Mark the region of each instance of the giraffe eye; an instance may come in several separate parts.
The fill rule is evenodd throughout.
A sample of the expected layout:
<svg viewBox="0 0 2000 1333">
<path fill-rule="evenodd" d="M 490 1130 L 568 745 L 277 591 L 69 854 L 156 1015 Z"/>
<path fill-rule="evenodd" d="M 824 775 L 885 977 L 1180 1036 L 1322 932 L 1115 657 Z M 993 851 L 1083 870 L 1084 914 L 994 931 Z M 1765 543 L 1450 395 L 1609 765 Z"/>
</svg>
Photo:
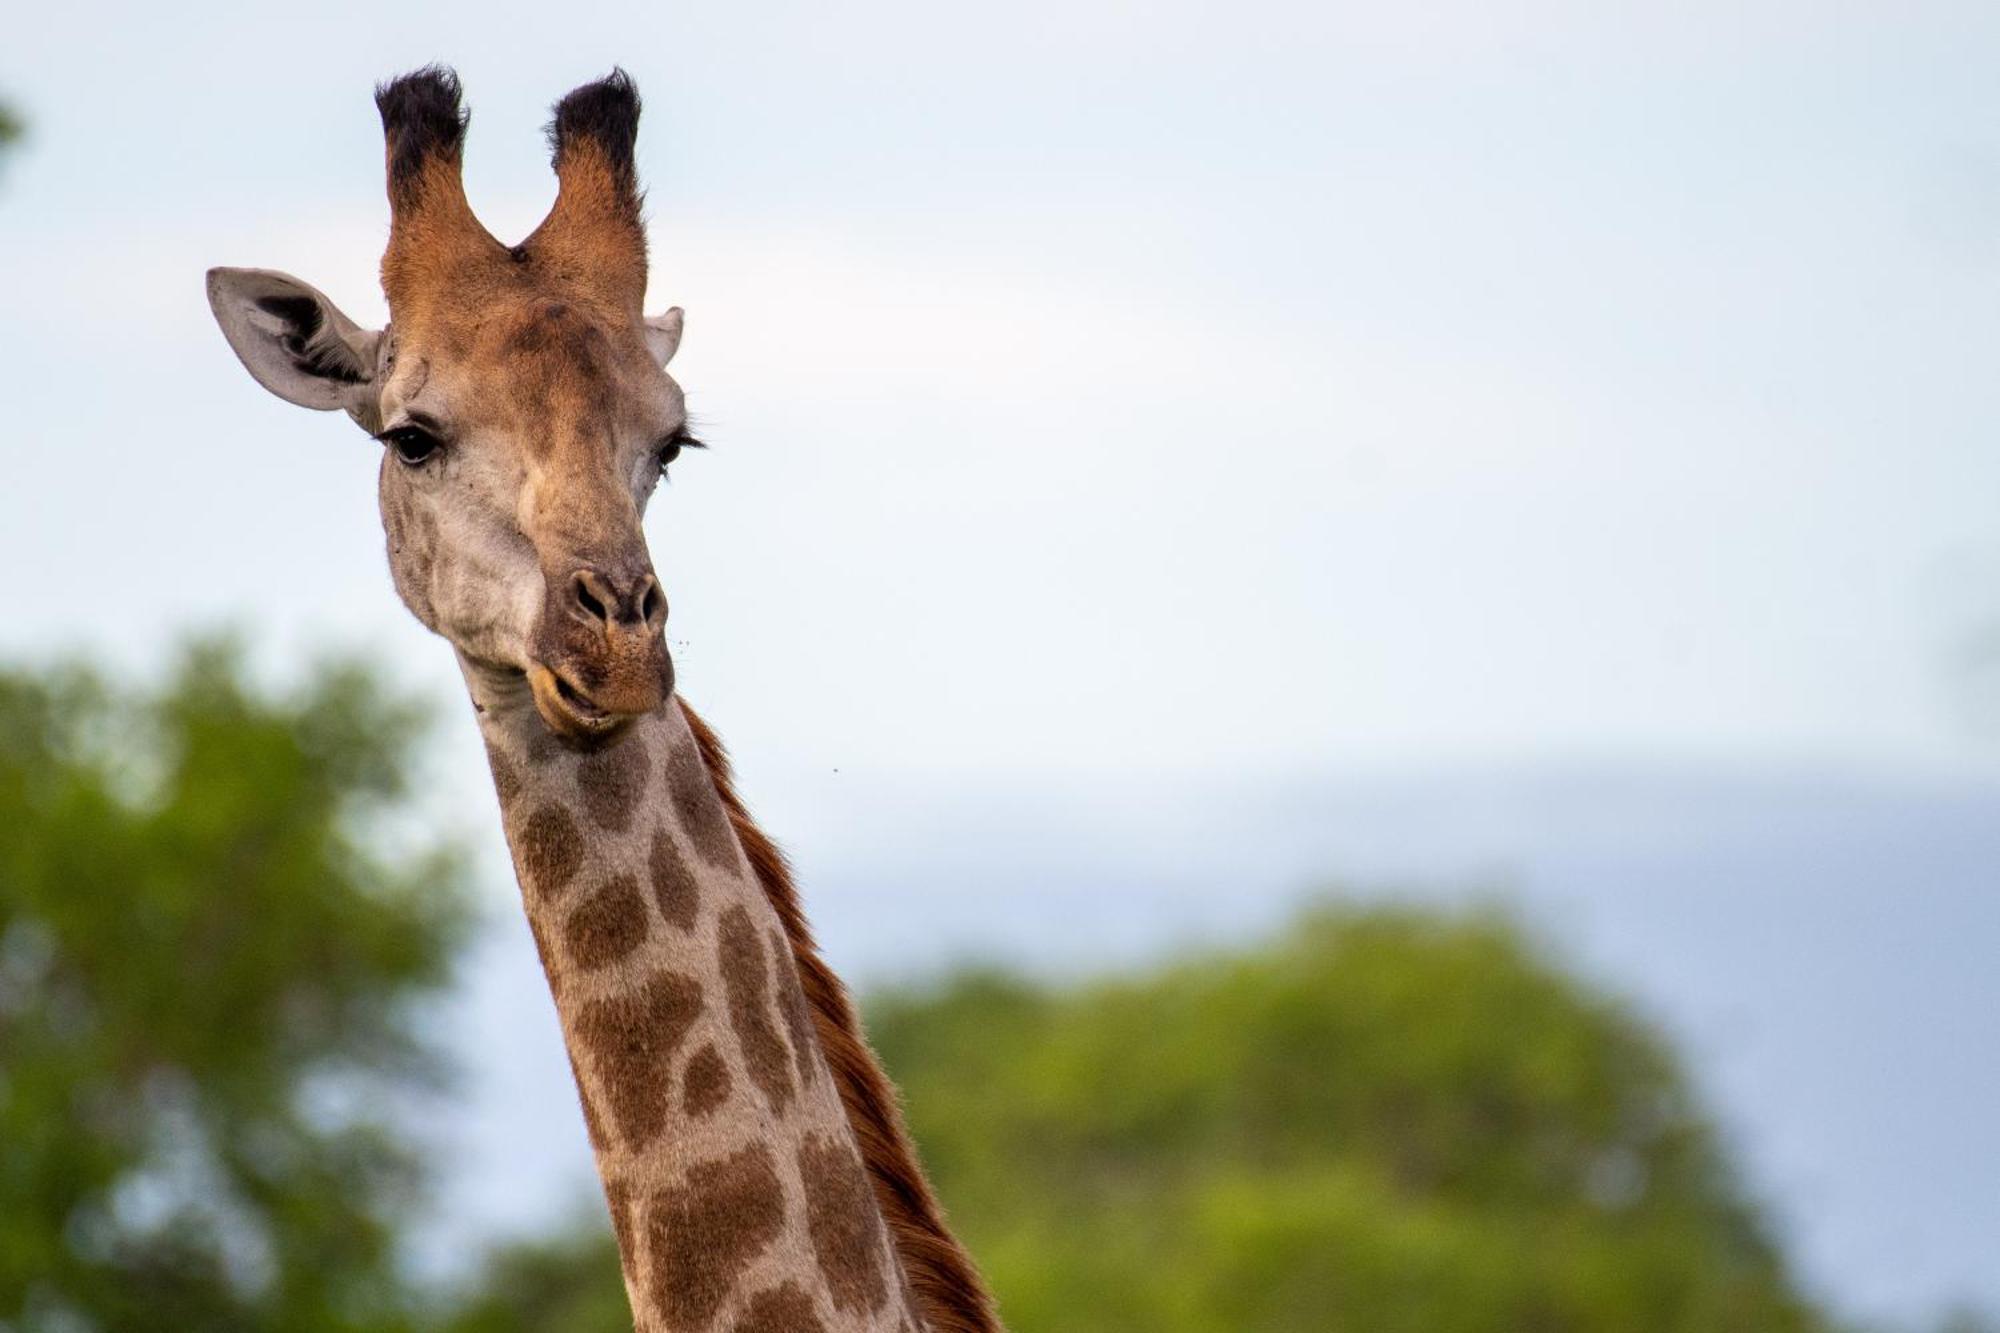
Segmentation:
<svg viewBox="0 0 2000 1333">
<path fill-rule="evenodd" d="M 442 445 L 438 437 L 421 427 L 413 425 L 405 425 L 389 431 L 378 437 L 394 451 L 401 462 L 412 467 L 419 466 L 433 456 Z"/>
<path fill-rule="evenodd" d="M 677 459 L 684 448 L 704 448 L 703 443 L 692 435 L 684 424 L 659 444 L 657 454 L 659 470 L 664 473 L 669 465 Z"/>
</svg>

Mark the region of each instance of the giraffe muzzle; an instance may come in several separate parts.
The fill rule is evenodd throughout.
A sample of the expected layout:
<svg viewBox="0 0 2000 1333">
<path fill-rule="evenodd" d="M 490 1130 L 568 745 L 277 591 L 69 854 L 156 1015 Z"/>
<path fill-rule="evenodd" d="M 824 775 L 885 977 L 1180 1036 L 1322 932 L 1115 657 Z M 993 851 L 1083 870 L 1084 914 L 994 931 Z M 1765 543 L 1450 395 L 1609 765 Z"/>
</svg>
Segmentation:
<svg viewBox="0 0 2000 1333">
<path fill-rule="evenodd" d="M 587 747 L 610 743 L 636 719 L 657 712 L 670 698 L 674 682 L 673 665 L 664 640 L 667 600 L 650 568 L 618 570 L 586 565 L 551 583 L 535 662 L 526 671 L 536 706 L 545 723 L 561 738 Z"/>
</svg>

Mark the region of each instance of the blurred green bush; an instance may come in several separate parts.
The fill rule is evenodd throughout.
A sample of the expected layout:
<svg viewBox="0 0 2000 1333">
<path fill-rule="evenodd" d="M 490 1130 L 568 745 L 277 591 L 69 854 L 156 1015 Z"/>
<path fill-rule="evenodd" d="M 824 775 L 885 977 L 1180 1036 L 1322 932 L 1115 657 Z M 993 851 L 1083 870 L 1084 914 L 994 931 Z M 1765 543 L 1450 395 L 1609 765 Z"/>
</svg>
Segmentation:
<svg viewBox="0 0 2000 1333">
<path fill-rule="evenodd" d="M 1132 977 L 1046 987 L 998 972 L 962 974 L 928 989 L 886 993 L 871 1008 L 872 1034 L 908 1096 L 911 1120 L 958 1226 L 985 1266 L 1020 1330 L 1367 1330 L 1371 1333 L 1493 1333 L 1538 1330 L 1782 1333 L 1825 1326 L 1798 1292 L 1667 1046 L 1633 1015 L 1550 964 L 1503 916 L 1323 904 L 1263 946 L 1191 956 Z"/>
<path fill-rule="evenodd" d="M 410 1036 L 409 1006 L 442 987 L 469 920 L 460 857 L 435 841 L 389 857 L 362 835 L 372 814 L 405 792 L 420 715 L 357 666 L 326 667 L 289 698 L 252 692 L 233 649 L 212 641 L 189 650 L 160 690 L 117 690 L 83 666 L 0 673 L 0 1327 L 30 1333 L 283 1329 L 291 1333 L 414 1328 L 416 1303 L 398 1269 L 399 1218 L 424 1183 L 420 1161 L 380 1111 L 391 1099 L 434 1081 L 437 1059 Z"/>
<path fill-rule="evenodd" d="M 1799 1291 L 1666 1043 L 1623 1007 L 1555 967 L 1503 914 L 1323 903 L 1264 944 L 1191 956 L 1132 975 L 1060 985 L 979 968 L 873 997 L 870 1034 L 905 1092 L 912 1126 L 956 1227 L 983 1264 L 1016 1333 L 1329 1333 L 1804 1333 L 1833 1326 Z M 616 1254 L 602 1235 L 519 1246 L 497 1257 L 454 1333 L 557 1327 L 611 1332 L 624 1324 L 598 1298 L 616 1279 Z M 541 1324 L 511 1321 L 524 1301 L 550 1316 Z"/>
</svg>

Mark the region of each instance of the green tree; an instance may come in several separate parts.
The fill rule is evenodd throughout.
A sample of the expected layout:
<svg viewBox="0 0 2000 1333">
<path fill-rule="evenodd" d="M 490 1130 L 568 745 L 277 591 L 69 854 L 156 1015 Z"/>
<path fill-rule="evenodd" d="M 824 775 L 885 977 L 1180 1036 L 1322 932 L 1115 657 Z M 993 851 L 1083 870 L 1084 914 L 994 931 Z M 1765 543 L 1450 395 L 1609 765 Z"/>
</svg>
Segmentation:
<svg viewBox="0 0 2000 1333">
<path fill-rule="evenodd" d="M 357 667 L 329 666 L 284 698 L 251 688 L 232 649 L 213 642 L 189 650 L 162 689 L 117 688 L 84 668 L 0 672 L 0 1329 L 29 1333 L 81 1330 L 389 1330 L 413 1327 L 409 1294 L 397 1271 L 398 1220 L 423 1175 L 390 1124 L 387 1107 L 433 1083 L 435 1056 L 411 1036 L 410 1009 L 448 981 L 450 960 L 469 920 L 459 856 L 435 841 L 390 854 L 362 832 L 370 814 L 407 788 L 420 715 Z"/>
<path fill-rule="evenodd" d="M 491 1250 L 471 1283 L 441 1301 L 436 1333 L 539 1333 L 543 1330 L 561 1330 L 565 1333 L 631 1333 L 633 1322 L 620 1270 L 619 1257 L 600 1202 L 592 1198 L 571 1225 L 546 1235 L 516 1240 Z"/>
<path fill-rule="evenodd" d="M 907 1094 L 912 1124 L 961 1233 L 982 1259 L 1015 1329 L 1491 1333 L 1521 1329 L 1774 1333 L 1827 1326 L 1797 1290 L 1666 1044 L 1625 1009 L 1552 966 L 1502 917 L 1328 904 L 1261 949 L 1194 956 L 1140 975 L 1062 988 L 984 972 L 877 998 L 871 1031 Z"/>
<path fill-rule="evenodd" d="M 1811 1333 L 1831 1325 L 1798 1291 L 1670 1049 L 1627 1009 L 1554 966 L 1503 916 L 1325 904 L 1260 947 L 1204 953 L 1126 976 L 1042 985 L 1002 971 L 964 971 L 930 986 L 878 994 L 869 1006 L 872 1036 L 906 1093 L 911 1122 L 954 1223 L 987 1270 L 1015 1332 L 1145 1330 L 1149 1333 L 1519 1333 Z M 548 1327 L 622 1333 L 621 1313 L 599 1299 L 618 1285 L 616 1254 L 599 1224 L 558 1240 L 519 1245 L 497 1256 L 457 1333 L 505 1333 Z"/>
</svg>

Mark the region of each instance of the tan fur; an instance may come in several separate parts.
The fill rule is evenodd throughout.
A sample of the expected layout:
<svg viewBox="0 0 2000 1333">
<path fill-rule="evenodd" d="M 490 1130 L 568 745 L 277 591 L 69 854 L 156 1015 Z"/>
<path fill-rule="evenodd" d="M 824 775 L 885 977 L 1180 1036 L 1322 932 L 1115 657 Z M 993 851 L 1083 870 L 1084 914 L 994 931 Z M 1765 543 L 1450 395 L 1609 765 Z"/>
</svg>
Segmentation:
<svg viewBox="0 0 2000 1333">
<path fill-rule="evenodd" d="M 475 672 L 469 679 L 495 772 L 507 772 L 502 813 L 522 889 L 522 901 L 555 1001 L 614 1229 L 637 1326 L 646 1333 L 715 1333 L 749 1312 L 762 1295 L 788 1285 L 802 1295 L 827 1333 L 893 1333 L 923 1316 L 892 1228 L 873 1193 L 835 1073 L 809 1024 L 799 1046 L 782 1015 L 805 1003 L 776 909 L 758 880 L 699 753 L 691 722 L 673 704 L 638 722 L 616 745 L 580 755 L 553 743 L 517 681 Z"/>
<path fill-rule="evenodd" d="M 569 147 L 557 164 L 560 183 L 557 204 L 522 247 L 575 274 L 574 281 L 611 306 L 638 315 L 646 284 L 646 248 L 636 195 L 618 179 L 600 148 L 588 142 Z"/>
</svg>

